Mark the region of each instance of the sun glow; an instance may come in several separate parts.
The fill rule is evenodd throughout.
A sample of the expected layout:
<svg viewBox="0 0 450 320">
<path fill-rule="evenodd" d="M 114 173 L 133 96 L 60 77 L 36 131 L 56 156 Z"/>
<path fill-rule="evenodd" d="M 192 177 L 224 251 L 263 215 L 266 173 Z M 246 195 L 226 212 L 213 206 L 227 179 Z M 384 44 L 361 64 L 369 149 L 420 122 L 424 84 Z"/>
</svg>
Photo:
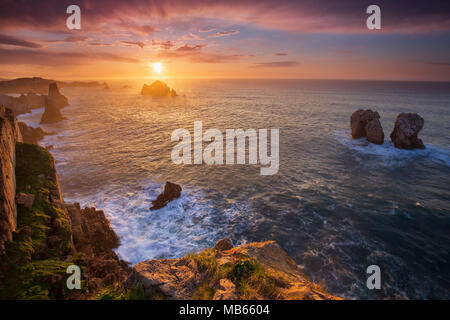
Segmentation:
<svg viewBox="0 0 450 320">
<path fill-rule="evenodd" d="M 158 74 L 161 74 L 163 68 L 162 63 L 158 62 L 154 62 L 156 63 L 153 63 L 153 67 L 154 71 Z"/>
</svg>

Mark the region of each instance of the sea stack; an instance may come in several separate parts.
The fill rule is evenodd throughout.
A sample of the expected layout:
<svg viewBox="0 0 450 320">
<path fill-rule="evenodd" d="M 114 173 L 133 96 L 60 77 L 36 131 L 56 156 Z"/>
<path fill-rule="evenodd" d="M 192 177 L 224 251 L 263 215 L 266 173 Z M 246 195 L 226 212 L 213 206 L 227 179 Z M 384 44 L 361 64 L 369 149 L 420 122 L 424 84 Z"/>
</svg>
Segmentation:
<svg viewBox="0 0 450 320">
<path fill-rule="evenodd" d="M 43 124 L 49 124 L 58 122 L 65 119 L 62 115 L 59 106 L 58 108 L 54 101 L 48 98 L 47 98 L 45 102 L 45 110 L 42 116 L 40 123 Z"/>
<path fill-rule="evenodd" d="M 409 150 L 414 149 L 425 149 L 425 145 L 423 144 L 422 140 L 418 138 L 418 134 L 422 129 L 424 125 L 424 119 L 416 113 L 401 113 L 397 115 L 394 128 L 390 136 L 391 140 L 394 144 L 396 148 L 407 149 Z"/>
<path fill-rule="evenodd" d="M 60 109 L 68 104 L 68 99 L 59 92 L 57 85 L 55 82 L 49 84 L 49 91 L 48 95 L 45 100 L 45 110 L 42 116 L 40 123 L 43 124 L 48 124 L 58 122 L 65 119 L 62 115 Z"/>
<path fill-rule="evenodd" d="M 352 134 L 352 138 L 355 139 L 365 137 L 369 142 L 381 145 L 384 141 L 384 132 L 380 122 L 380 117 L 379 113 L 371 110 L 365 110 L 359 109 L 352 114 L 350 120 Z"/>
<path fill-rule="evenodd" d="M 164 188 L 164 192 L 159 195 L 158 196 L 156 200 L 152 201 L 153 206 L 149 209 L 152 210 L 156 210 L 161 208 L 167 205 L 168 202 L 172 200 L 181 196 L 181 193 L 182 189 L 180 185 L 173 183 L 167 181 Z"/>
<path fill-rule="evenodd" d="M 142 89 L 141 92 L 142 95 L 158 97 L 173 97 L 177 96 L 176 92 L 174 89 L 170 89 L 164 82 L 157 80 L 152 83 L 152 84 L 148 86 L 148 85 L 144 84 Z"/>
<path fill-rule="evenodd" d="M 49 85 L 48 99 L 50 99 L 55 107 L 60 108 L 62 108 L 68 105 L 68 100 L 65 96 L 60 93 L 56 83 L 54 82 Z"/>
</svg>

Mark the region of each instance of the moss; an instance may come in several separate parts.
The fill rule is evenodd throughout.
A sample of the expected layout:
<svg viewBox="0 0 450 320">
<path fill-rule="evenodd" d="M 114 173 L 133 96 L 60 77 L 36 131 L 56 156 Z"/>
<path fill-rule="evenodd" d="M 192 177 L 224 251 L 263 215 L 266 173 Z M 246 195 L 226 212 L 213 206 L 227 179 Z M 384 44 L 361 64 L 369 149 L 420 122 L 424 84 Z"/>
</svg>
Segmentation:
<svg viewBox="0 0 450 320">
<path fill-rule="evenodd" d="M 36 145 L 16 143 L 16 193 L 22 192 L 35 195 L 34 205 L 30 208 L 18 206 L 17 211 L 17 229 L 13 236 L 15 240 L 7 244 L 6 251 L 0 262 L 0 299 L 60 299 L 65 297 L 65 281 L 67 277 L 66 270 L 69 265 L 76 263 L 82 268 L 84 264 L 78 264 L 79 261 L 69 263 L 63 260 L 72 252 L 71 236 L 72 232 L 69 219 L 65 211 L 50 201 L 51 190 L 58 189 L 55 166 L 53 159 L 49 152 L 45 149 Z M 60 245 L 49 249 L 46 242 L 49 236 L 56 236 L 60 241 Z M 58 228 L 53 227 L 52 223 L 56 218 L 61 222 Z"/>
</svg>

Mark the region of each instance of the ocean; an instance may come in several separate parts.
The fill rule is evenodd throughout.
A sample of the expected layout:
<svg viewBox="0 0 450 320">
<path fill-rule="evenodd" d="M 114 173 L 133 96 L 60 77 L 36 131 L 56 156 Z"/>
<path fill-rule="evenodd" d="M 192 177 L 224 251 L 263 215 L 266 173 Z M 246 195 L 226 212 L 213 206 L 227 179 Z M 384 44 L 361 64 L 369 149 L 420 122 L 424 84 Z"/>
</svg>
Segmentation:
<svg viewBox="0 0 450 320">
<path fill-rule="evenodd" d="M 230 237 L 235 245 L 256 241 L 276 240 L 313 281 L 320 283 L 332 294 L 350 299 L 450 299 L 450 83 L 383 82 L 379 81 L 241 80 L 181 80 L 167 82 L 179 92 L 179 97 L 172 99 L 144 97 L 139 94 L 142 83 L 126 88 L 112 82 L 109 90 L 90 88 L 63 88 L 61 92 L 69 98 L 70 105 L 61 111 L 68 120 L 41 127 L 55 133 L 42 141 L 42 145 L 52 145 L 65 201 L 103 209 L 122 242 L 116 253 L 132 264 L 148 259 L 177 257 L 212 246 L 219 238 Z M 171 160 L 171 134 L 177 128 L 187 128 L 192 134 L 194 122 L 202 120 L 204 129 L 279 128 L 279 174 L 262 176 L 258 165 L 175 165 Z M 416 112 L 426 120 L 420 136 L 427 150 L 410 151 L 395 149 L 389 139 L 397 113 Z M 359 108 L 376 110 L 380 113 L 386 141 L 382 146 L 368 144 L 364 139 L 352 140 L 350 136 L 350 115 Z M 165 181 L 179 183 L 183 189 L 182 196 L 162 209 L 150 212 L 151 201 L 162 191 Z M 381 266 L 382 290 L 368 290 L 366 268 L 374 264 Z M 38 126 L 42 108 L 18 118 L 33 126 Z"/>
</svg>

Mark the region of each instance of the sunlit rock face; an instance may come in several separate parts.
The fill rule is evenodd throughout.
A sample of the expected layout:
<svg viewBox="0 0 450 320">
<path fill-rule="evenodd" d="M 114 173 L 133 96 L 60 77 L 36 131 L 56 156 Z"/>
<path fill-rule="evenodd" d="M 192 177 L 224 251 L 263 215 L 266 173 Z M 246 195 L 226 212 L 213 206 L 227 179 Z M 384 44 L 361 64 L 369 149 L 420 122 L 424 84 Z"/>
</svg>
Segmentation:
<svg viewBox="0 0 450 320">
<path fill-rule="evenodd" d="M 144 84 L 142 88 L 141 93 L 142 95 L 158 97 L 172 97 L 177 96 L 176 92 L 174 89 L 170 89 L 164 82 L 157 80 L 150 85 L 148 85 Z"/>
<path fill-rule="evenodd" d="M 0 191 L 0 254 L 2 254 L 5 248 L 5 242 L 12 241 L 12 232 L 15 231 L 17 223 L 17 214 L 15 202 L 15 177 L 14 173 L 15 167 L 15 148 L 16 142 L 22 141 L 16 120 L 12 111 L 0 105 Z"/>
</svg>

